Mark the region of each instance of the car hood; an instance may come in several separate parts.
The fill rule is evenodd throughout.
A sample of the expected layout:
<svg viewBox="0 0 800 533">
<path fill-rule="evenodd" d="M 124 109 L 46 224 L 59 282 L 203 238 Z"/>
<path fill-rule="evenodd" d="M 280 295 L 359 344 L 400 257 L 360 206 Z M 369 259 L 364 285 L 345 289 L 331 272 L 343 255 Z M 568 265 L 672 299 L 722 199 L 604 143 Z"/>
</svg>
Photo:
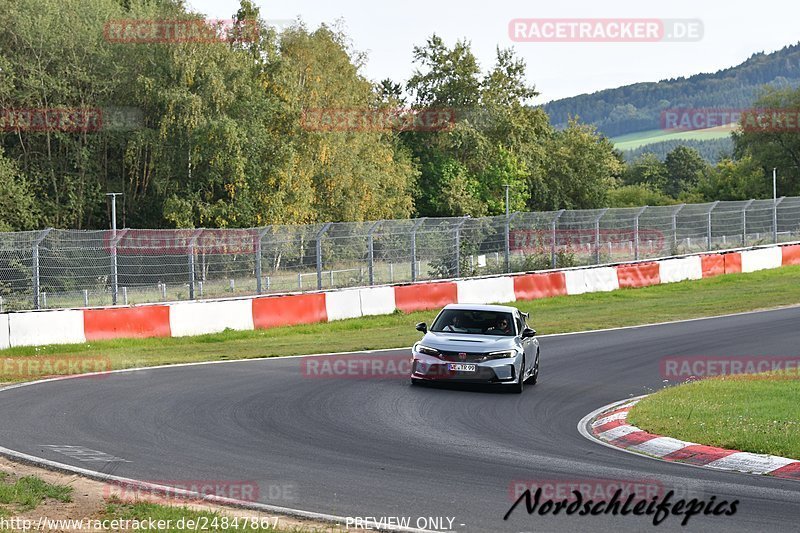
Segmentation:
<svg viewBox="0 0 800 533">
<path fill-rule="evenodd" d="M 420 342 L 426 346 L 444 351 L 450 351 L 474 353 L 475 352 L 490 352 L 517 348 L 518 344 L 516 337 L 472 334 L 465 334 L 442 332 L 428 332 Z"/>
</svg>

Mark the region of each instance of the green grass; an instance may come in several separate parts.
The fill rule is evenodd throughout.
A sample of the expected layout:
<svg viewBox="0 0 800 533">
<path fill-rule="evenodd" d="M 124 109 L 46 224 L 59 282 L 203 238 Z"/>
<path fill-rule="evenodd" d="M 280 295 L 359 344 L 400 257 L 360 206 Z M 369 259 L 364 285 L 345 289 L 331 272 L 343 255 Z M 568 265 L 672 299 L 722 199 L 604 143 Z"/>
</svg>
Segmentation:
<svg viewBox="0 0 800 533">
<path fill-rule="evenodd" d="M 233 517 L 216 512 L 192 510 L 186 507 L 175 507 L 150 503 L 139 502 L 135 503 L 109 503 L 103 513 L 102 520 L 132 520 L 147 521 L 151 520 L 155 523 L 162 521 L 157 530 L 162 532 L 207 531 L 291 532 L 309 531 L 306 529 L 292 528 L 288 530 L 277 525 L 274 517 L 263 516 L 260 522 L 254 523 L 241 517 L 236 523 Z M 190 520 L 195 522 L 189 525 Z"/>
<path fill-rule="evenodd" d="M 72 487 L 49 484 L 34 476 L 26 476 L 9 483 L 7 473 L 0 473 L 0 514 L 6 515 L 16 512 L 24 512 L 34 509 L 43 501 L 48 498 L 63 502 L 71 502 Z"/>
<path fill-rule="evenodd" d="M 795 375 L 767 374 L 729 376 L 702 380 L 664 389 L 642 400 L 629 413 L 629 422 L 649 432 L 697 443 L 731 449 L 800 459 L 800 404 L 797 400 L 800 396 L 800 382 Z"/>
<path fill-rule="evenodd" d="M 409 346 L 421 336 L 413 327 L 419 321 L 431 322 L 436 310 L 406 314 L 400 313 L 325 323 L 251 331 L 233 331 L 194 337 L 150 339 L 121 339 L 73 345 L 56 345 L 44 347 L 23 347 L 4 350 L 0 356 L 0 381 L 10 382 L 37 379 L 44 376 L 10 374 L 5 368 L 39 358 L 108 358 L 113 369 L 191 362 L 271 357 L 326 352 L 351 351 Z M 800 303 L 800 266 L 788 266 L 778 269 L 747 274 L 735 274 L 706 279 L 634 289 L 517 302 L 513 305 L 531 314 L 530 323 L 541 334 L 588 330 L 643 324 L 768 308 Z"/>
<path fill-rule="evenodd" d="M 711 128 L 699 130 L 683 131 L 668 131 L 659 129 L 637 132 L 616 137 L 610 140 L 618 150 L 629 150 L 638 148 L 653 143 L 671 140 L 706 140 L 724 138 L 729 137 L 731 133 L 730 129 L 726 127 L 724 128 Z"/>
</svg>

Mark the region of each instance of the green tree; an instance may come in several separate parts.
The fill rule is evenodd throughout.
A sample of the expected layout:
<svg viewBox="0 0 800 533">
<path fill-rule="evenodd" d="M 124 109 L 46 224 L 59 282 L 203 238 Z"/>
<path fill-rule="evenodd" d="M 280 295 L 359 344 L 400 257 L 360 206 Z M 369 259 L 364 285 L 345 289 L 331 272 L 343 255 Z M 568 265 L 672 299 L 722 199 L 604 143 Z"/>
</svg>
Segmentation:
<svg viewBox="0 0 800 533">
<path fill-rule="evenodd" d="M 444 107 L 474 109 L 480 102 L 480 69 L 476 58 L 471 50 L 470 43 L 466 41 L 458 41 L 452 48 L 448 48 L 440 37 L 435 34 L 429 38 L 424 46 L 416 46 L 413 51 L 414 62 L 419 66 L 407 83 L 408 90 L 414 95 L 416 107 Z"/>
<path fill-rule="evenodd" d="M 0 231 L 23 230 L 35 229 L 38 223 L 39 214 L 32 187 L 22 175 L 17 165 L 14 161 L 3 156 L 2 148 L 0 148 L 0 192 Z"/>
<path fill-rule="evenodd" d="M 103 37 L 103 23 L 109 18 L 122 16 L 122 10 L 115 0 L 95 0 L 88 2 L 77 0 L 0 0 L 0 10 L 4 15 L 4 30 L 0 35 L 0 108 L 47 110 L 62 108 L 96 109 L 105 106 L 119 81 L 115 78 L 116 70 Z M 102 214 L 104 203 L 101 181 L 108 169 L 107 160 L 100 156 L 110 139 L 92 128 L 76 132 L 57 129 L 32 130 L 22 127 L 2 136 L 2 143 L 7 157 L 15 160 L 36 194 L 38 203 L 42 209 L 42 223 L 47 225 L 80 228 L 93 225 Z"/>
<path fill-rule="evenodd" d="M 547 158 L 545 172 L 546 179 L 543 191 L 534 191 L 531 208 L 546 209 L 581 209 L 596 208 L 605 205 L 607 193 L 622 173 L 624 167 L 619 156 L 608 139 L 598 134 L 593 126 L 580 124 L 573 118 L 566 129 L 554 133 L 546 142 Z"/>
<path fill-rule="evenodd" d="M 797 117 L 800 112 L 800 88 L 792 89 L 768 89 L 758 98 L 753 107 L 757 110 L 762 109 L 765 119 L 763 128 L 753 119 L 753 115 L 743 116 L 740 132 L 734 132 L 735 154 L 738 159 L 746 155 L 751 155 L 754 162 L 766 172 L 771 173 L 773 168 L 778 168 L 778 188 L 781 195 L 800 195 L 800 131 L 797 124 Z M 770 117 L 774 112 L 777 120 Z"/>
<path fill-rule="evenodd" d="M 416 199 L 416 213 L 425 216 L 453 216 L 467 214 L 473 216 L 496 215 L 505 212 L 505 184 L 510 185 L 510 207 L 513 211 L 526 209 L 532 180 L 540 178 L 544 155 L 543 138 L 551 132 L 545 113 L 527 106 L 527 101 L 538 93 L 525 82 L 525 63 L 510 50 L 498 49 L 494 66 L 483 76 L 467 42 L 460 41 L 449 49 L 438 36 L 433 35 L 424 46 L 415 48 L 415 60 L 419 67 L 408 83 L 408 91 L 415 96 L 414 107 L 420 109 L 431 107 L 455 110 L 456 121 L 452 128 L 439 132 L 409 132 L 402 137 L 420 165 L 421 172 Z"/>
<path fill-rule="evenodd" d="M 408 217 L 413 205 L 411 190 L 417 174 L 407 150 L 400 142 L 397 132 L 366 127 L 345 131 L 318 131 L 313 124 L 305 124 L 298 120 L 293 130 L 292 178 L 308 206 L 309 220 L 359 220 Z M 344 111 L 380 115 L 381 99 L 374 87 L 360 72 L 361 60 L 349 53 L 345 35 L 325 26 L 311 33 L 300 27 L 285 32 L 280 43 L 280 61 L 273 82 L 283 88 L 286 101 L 300 119 L 303 110 Z"/>
<path fill-rule="evenodd" d="M 704 175 L 709 171 L 710 167 L 701 156 L 697 150 L 683 146 L 678 146 L 667 154 L 664 162 L 667 172 L 667 180 L 663 192 L 676 199 L 682 192 L 686 192 L 692 190 Z"/>
<path fill-rule="evenodd" d="M 771 181 L 767 177 L 763 169 L 751 156 L 748 155 L 738 160 L 724 159 L 711 171 L 702 178 L 696 189 L 706 201 L 725 200 L 746 200 L 756 198 L 765 198 L 771 196 Z"/>
<path fill-rule="evenodd" d="M 674 204 L 676 200 L 651 186 L 643 184 L 637 184 L 633 185 L 625 185 L 609 190 L 607 196 L 607 205 L 610 207 L 627 207 L 658 206 Z"/>
<path fill-rule="evenodd" d="M 623 182 L 627 185 L 646 185 L 653 189 L 663 191 L 666 187 L 668 179 L 668 171 L 665 164 L 654 155 L 650 153 L 645 153 L 631 163 L 628 164 L 623 175 Z"/>
</svg>

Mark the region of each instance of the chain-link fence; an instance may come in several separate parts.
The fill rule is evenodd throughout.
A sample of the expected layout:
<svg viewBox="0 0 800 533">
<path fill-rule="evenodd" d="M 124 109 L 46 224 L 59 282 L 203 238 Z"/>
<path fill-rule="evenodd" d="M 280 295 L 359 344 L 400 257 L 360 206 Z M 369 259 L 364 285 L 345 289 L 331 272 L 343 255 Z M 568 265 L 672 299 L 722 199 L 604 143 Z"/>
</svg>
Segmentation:
<svg viewBox="0 0 800 533">
<path fill-rule="evenodd" d="M 526 271 L 615 262 L 800 239 L 800 197 L 788 197 L 777 200 L 756 200 L 667 206 L 523 213 L 483 218 L 429 218 L 236 229 L 143 230 L 133 229 L 90 231 L 45 229 L 41 231 L 0 233 L 0 310 L 96 306 L 314 290 Z"/>
</svg>

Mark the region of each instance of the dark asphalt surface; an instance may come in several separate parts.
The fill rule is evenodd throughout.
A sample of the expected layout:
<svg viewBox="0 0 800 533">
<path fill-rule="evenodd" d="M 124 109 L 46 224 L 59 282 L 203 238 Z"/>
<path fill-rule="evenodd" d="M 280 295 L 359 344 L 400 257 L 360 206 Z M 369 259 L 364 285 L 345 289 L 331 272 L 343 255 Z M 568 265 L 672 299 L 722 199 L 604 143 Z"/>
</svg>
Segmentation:
<svg viewBox="0 0 800 533">
<path fill-rule="evenodd" d="M 704 469 L 654 460 L 605 447 L 581 436 L 575 428 L 582 417 L 605 404 L 662 388 L 659 360 L 666 356 L 800 355 L 800 307 L 781 310 L 634 329 L 541 338 L 541 375 L 539 384 L 518 395 L 479 390 L 412 387 L 406 378 L 356 379 L 310 379 L 301 372 L 302 358 L 289 358 L 147 370 L 46 383 L 0 392 L 0 446 L 67 464 L 147 481 L 252 480 L 260 482 L 260 502 L 341 516 L 412 517 L 455 517 L 454 528 L 459 531 L 797 531 L 800 518 L 800 482 Z M 681 529 L 680 518 L 671 516 L 656 528 L 651 517 L 621 516 L 588 517 L 528 515 L 521 505 L 506 522 L 502 518 L 511 505 L 510 486 L 516 479 L 531 482 L 639 482 L 710 500 L 740 500 L 735 516 L 695 516 Z M 43 445 L 81 446 L 116 456 L 129 462 L 82 461 L 51 450 Z"/>
</svg>

